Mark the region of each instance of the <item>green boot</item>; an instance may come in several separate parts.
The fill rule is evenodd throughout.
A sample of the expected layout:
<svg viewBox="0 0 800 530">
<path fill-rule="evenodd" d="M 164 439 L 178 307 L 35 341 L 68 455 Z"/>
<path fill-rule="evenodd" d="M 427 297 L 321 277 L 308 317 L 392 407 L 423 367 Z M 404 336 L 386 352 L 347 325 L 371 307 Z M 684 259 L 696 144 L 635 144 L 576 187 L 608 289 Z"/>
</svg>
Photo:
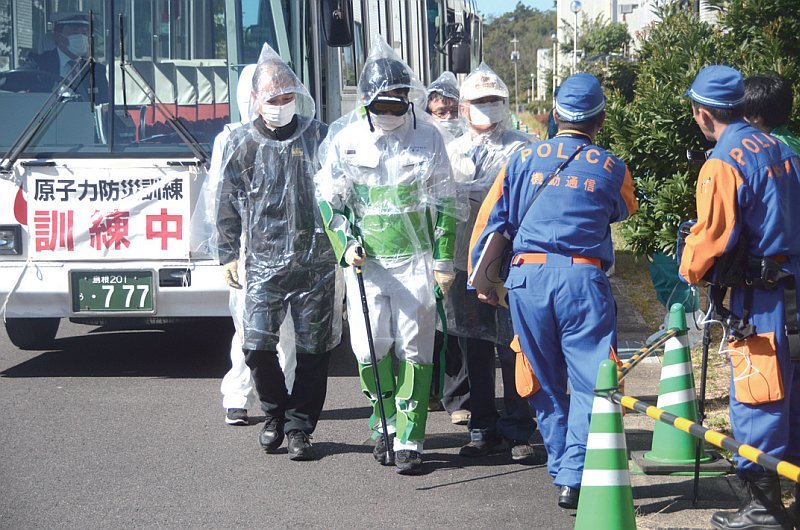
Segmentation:
<svg viewBox="0 0 800 530">
<path fill-rule="evenodd" d="M 397 435 L 401 442 L 413 441 L 424 442 L 433 370 L 433 365 L 425 365 L 404 361 L 399 364 L 398 372 L 397 407 Z"/>
<path fill-rule="evenodd" d="M 392 432 L 396 421 L 395 391 L 396 387 L 391 354 L 377 362 L 377 368 L 382 394 L 382 401 L 389 431 Z M 381 422 L 374 376 L 371 362 L 367 364 L 358 363 L 360 381 L 362 390 L 372 404 L 373 408 L 369 423 L 373 439 L 377 439 L 381 428 Z"/>
</svg>

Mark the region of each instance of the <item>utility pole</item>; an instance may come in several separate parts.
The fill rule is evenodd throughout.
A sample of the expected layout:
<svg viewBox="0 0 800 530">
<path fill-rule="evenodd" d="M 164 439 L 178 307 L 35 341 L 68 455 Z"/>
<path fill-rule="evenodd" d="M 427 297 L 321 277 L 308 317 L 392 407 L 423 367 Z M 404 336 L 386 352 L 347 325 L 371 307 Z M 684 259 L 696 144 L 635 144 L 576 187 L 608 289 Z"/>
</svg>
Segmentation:
<svg viewBox="0 0 800 530">
<path fill-rule="evenodd" d="M 558 67 L 557 63 L 558 59 L 558 41 L 557 34 L 558 33 L 554 32 L 550 35 L 553 42 L 552 65 L 552 94 L 553 102 L 552 106 L 555 107 L 555 92 L 558 85 Z"/>
<path fill-rule="evenodd" d="M 517 46 L 518 40 L 514 34 L 514 38 L 510 41 L 514 45 L 514 49 L 511 54 L 511 60 L 514 65 L 515 89 L 515 104 L 517 119 L 518 119 L 520 111 L 519 109 L 518 86 L 518 63 L 520 55 L 517 50 Z"/>
</svg>

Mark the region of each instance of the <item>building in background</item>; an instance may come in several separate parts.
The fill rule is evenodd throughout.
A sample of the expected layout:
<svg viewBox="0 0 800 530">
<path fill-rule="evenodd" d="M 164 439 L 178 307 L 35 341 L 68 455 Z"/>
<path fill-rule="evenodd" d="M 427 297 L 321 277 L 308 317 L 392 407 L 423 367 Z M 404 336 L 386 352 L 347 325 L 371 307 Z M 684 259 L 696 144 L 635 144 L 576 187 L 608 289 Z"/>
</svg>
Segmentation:
<svg viewBox="0 0 800 530">
<path fill-rule="evenodd" d="M 655 11 L 657 0 L 582 0 L 582 10 L 578 14 L 578 23 L 579 31 L 584 21 L 594 20 L 599 16 L 609 23 L 618 22 L 626 24 L 630 35 L 633 39 L 632 52 L 638 49 L 642 38 L 649 26 L 658 21 Z M 571 0 L 557 0 L 556 8 L 558 24 L 557 31 L 558 41 L 562 44 L 572 39 L 572 26 L 575 21 L 575 15 L 570 8 Z M 717 11 L 709 7 L 707 0 L 694 0 L 693 5 L 701 20 L 713 25 L 717 24 Z M 572 62 L 572 47 L 562 46 L 558 58 L 559 70 L 562 75 L 568 72 Z"/>
<path fill-rule="evenodd" d="M 548 90 L 549 82 L 552 76 L 553 61 L 552 63 L 553 51 L 551 48 L 539 48 L 537 51 L 536 76 L 536 91 L 535 100 L 542 101 L 549 99 L 550 95 Z"/>
</svg>

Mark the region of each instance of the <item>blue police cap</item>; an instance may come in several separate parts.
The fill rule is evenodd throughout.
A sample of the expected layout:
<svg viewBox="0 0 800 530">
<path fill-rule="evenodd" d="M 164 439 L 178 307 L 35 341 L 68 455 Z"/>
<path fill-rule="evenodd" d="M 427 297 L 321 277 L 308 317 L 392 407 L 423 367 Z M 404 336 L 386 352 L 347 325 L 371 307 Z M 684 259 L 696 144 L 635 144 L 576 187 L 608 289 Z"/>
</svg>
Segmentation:
<svg viewBox="0 0 800 530">
<path fill-rule="evenodd" d="M 579 122 L 587 120 L 602 112 L 605 106 L 605 96 L 597 78 L 589 73 L 578 73 L 567 78 L 558 89 L 555 106 L 557 113 L 562 120 L 570 122 Z"/>
<path fill-rule="evenodd" d="M 694 101 L 704 106 L 722 108 L 732 108 L 743 104 L 745 100 L 745 94 L 742 74 L 737 70 L 731 67 L 722 65 L 711 65 L 703 68 L 696 76 L 691 86 L 685 94 Z"/>
</svg>

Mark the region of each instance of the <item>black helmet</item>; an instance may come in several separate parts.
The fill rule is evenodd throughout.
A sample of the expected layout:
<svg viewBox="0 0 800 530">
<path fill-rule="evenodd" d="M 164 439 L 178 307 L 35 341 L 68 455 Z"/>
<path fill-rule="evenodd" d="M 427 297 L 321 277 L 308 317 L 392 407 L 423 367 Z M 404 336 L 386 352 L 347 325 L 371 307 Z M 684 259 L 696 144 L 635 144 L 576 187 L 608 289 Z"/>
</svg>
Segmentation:
<svg viewBox="0 0 800 530">
<path fill-rule="evenodd" d="M 411 88 L 411 74 L 407 66 L 402 62 L 392 58 L 384 57 L 380 57 L 373 60 L 368 60 L 365 65 L 359 80 L 358 89 L 359 97 L 364 105 L 369 104 L 379 93 L 398 88 Z"/>
</svg>

